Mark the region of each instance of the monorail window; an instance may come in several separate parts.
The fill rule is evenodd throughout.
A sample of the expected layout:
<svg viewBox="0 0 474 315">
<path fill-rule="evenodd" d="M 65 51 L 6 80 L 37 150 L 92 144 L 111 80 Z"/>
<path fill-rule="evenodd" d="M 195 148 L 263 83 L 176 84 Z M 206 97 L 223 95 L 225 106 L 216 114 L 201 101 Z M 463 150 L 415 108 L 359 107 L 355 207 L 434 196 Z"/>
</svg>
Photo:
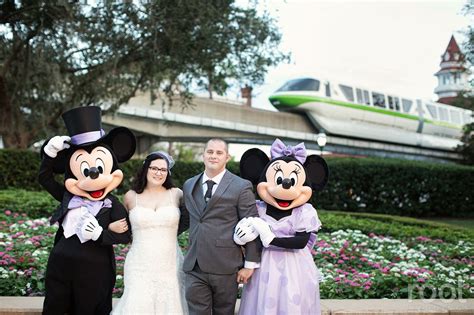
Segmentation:
<svg viewBox="0 0 474 315">
<path fill-rule="evenodd" d="M 426 108 L 427 108 L 429 113 L 432 117 L 434 119 L 438 119 L 437 110 L 436 111 L 436 106 L 430 104 L 426 104 Z"/>
<path fill-rule="evenodd" d="M 331 97 L 331 93 L 330 84 L 328 81 L 326 84 L 325 82 L 325 92 L 327 97 Z"/>
<path fill-rule="evenodd" d="M 353 89 L 352 87 L 340 84 L 339 85 L 339 86 L 342 92 L 346 99 L 347 100 L 351 102 L 354 102 L 354 96 Z"/>
<path fill-rule="evenodd" d="M 451 109 L 450 111 L 451 121 L 456 124 L 461 124 L 461 115 L 459 111 Z"/>
<path fill-rule="evenodd" d="M 413 104 L 413 101 L 405 99 L 402 98 L 402 104 L 403 110 L 405 113 L 409 113 Z"/>
<path fill-rule="evenodd" d="M 362 104 L 370 105 L 370 103 L 369 94 L 367 90 L 363 90 L 358 88 L 356 88 L 356 91 L 357 103 Z"/>
<path fill-rule="evenodd" d="M 448 110 L 445 108 L 440 107 L 438 108 L 439 114 L 440 119 L 445 121 L 449 121 Z"/>
<path fill-rule="evenodd" d="M 364 103 L 363 100 L 362 90 L 358 88 L 356 88 L 356 93 L 357 103 L 362 104 Z"/>
<path fill-rule="evenodd" d="M 400 102 L 398 97 L 388 96 L 388 100 L 389 108 L 393 110 L 400 111 Z"/>
<path fill-rule="evenodd" d="M 367 90 L 363 90 L 363 92 L 365 103 L 366 105 L 370 105 L 371 103 L 370 104 L 369 92 Z"/>
<path fill-rule="evenodd" d="M 297 80 L 292 80 L 286 83 L 280 88 L 276 91 L 278 92 L 291 91 L 319 91 L 320 83 L 320 81 L 315 79 L 295 79 Z"/>
<path fill-rule="evenodd" d="M 385 108 L 385 98 L 384 94 L 376 93 L 377 92 L 372 92 L 373 103 L 375 107 L 376 106 L 380 107 Z"/>
</svg>

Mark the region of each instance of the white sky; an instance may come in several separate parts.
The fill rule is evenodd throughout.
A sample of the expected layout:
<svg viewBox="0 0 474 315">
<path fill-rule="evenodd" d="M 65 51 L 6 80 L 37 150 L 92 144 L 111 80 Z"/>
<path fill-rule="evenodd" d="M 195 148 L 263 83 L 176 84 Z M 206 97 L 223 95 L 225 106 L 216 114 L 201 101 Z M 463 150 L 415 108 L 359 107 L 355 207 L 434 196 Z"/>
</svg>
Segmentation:
<svg viewBox="0 0 474 315">
<path fill-rule="evenodd" d="M 437 99 L 433 92 L 437 84 L 435 74 L 439 69 L 440 57 L 446 48 L 452 33 L 456 38 L 460 46 L 464 40 L 461 31 L 466 30 L 469 23 L 474 26 L 474 18 L 463 16 L 462 9 L 468 0 L 392 0 L 362 1 L 352 0 L 267 0 L 264 5 L 276 19 L 283 35 L 281 47 L 283 51 L 291 52 L 292 60 L 291 64 L 284 64 L 270 70 L 263 85 L 254 89 L 253 105 L 260 108 L 274 109 L 268 101 L 268 96 L 289 79 L 302 76 L 322 77 L 347 83 L 418 98 Z"/>
</svg>

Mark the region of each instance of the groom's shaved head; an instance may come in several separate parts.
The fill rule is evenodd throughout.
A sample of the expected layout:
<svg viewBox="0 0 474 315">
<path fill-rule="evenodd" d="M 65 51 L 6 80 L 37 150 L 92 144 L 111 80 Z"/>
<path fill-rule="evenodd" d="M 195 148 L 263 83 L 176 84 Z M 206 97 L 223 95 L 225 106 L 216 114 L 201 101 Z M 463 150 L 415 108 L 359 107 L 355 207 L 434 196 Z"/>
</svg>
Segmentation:
<svg viewBox="0 0 474 315">
<path fill-rule="evenodd" d="M 205 150 L 208 148 L 210 142 L 220 142 L 224 144 L 225 146 L 225 150 L 227 154 L 228 152 L 228 144 L 224 139 L 220 138 L 213 138 L 209 139 L 206 143 Z"/>
</svg>

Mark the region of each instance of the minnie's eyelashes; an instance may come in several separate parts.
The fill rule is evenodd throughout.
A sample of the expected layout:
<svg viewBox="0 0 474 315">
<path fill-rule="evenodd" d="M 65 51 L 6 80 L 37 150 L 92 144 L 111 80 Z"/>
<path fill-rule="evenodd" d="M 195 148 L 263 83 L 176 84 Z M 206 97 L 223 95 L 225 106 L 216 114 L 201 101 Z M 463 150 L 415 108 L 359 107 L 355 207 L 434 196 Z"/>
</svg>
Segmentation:
<svg viewBox="0 0 474 315">
<path fill-rule="evenodd" d="M 301 168 L 299 166 L 295 165 L 295 169 L 293 171 L 294 173 L 299 174 L 301 173 Z"/>
<path fill-rule="evenodd" d="M 277 163 L 273 165 L 273 168 L 276 172 L 281 171 L 282 171 L 282 170 L 279 163 Z"/>
</svg>

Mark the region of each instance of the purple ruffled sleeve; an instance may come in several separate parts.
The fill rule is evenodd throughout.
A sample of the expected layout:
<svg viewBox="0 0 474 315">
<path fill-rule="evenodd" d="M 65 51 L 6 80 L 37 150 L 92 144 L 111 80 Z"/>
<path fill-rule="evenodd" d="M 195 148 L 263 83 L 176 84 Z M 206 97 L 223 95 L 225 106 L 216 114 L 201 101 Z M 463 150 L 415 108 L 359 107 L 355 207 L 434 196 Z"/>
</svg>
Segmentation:
<svg viewBox="0 0 474 315">
<path fill-rule="evenodd" d="M 300 232 L 316 232 L 321 228 L 321 223 L 317 214 L 316 210 L 311 204 L 307 203 L 301 207 L 301 210 L 295 223 L 295 231 Z"/>
</svg>

